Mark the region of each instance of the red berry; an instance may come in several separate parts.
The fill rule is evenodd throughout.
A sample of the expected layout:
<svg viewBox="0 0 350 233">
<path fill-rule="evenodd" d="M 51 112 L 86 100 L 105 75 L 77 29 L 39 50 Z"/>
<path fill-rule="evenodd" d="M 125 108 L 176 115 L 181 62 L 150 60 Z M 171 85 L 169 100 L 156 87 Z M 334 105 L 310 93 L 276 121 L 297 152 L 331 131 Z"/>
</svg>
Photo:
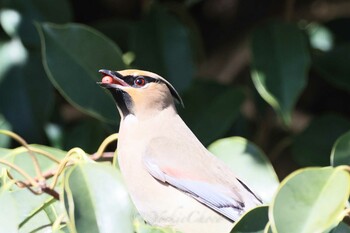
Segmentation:
<svg viewBox="0 0 350 233">
<path fill-rule="evenodd" d="M 110 84 L 114 82 L 114 79 L 110 76 L 104 76 L 102 79 L 102 83 L 109 83 Z"/>
</svg>

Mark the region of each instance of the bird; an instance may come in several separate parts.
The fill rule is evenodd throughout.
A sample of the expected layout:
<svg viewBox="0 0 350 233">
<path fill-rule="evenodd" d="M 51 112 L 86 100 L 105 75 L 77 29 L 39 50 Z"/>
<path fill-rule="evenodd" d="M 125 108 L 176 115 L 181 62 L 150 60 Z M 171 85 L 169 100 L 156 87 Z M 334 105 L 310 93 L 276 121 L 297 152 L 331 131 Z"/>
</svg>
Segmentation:
<svg viewBox="0 0 350 233">
<path fill-rule="evenodd" d="M 235 221 L 248 210 L 262 204 L 262 200 L 223 162 L 208 151 L 180 117 L 176 108 L 176 103 L 183 105 L 183 101 L 174 87 L 164 78 L 150 71 L 131 69 L 116 71 L 102 69 L 98 71 L 103 75 L 102 81 L 97 84 L 109 91 L 116 103 L 121 118 L 117 146 L 118 162 L 122 176 L 135 207 L 146 222 L 152 225 L 172 228 L 183 233 L 229 233 Z"/>
</svg>

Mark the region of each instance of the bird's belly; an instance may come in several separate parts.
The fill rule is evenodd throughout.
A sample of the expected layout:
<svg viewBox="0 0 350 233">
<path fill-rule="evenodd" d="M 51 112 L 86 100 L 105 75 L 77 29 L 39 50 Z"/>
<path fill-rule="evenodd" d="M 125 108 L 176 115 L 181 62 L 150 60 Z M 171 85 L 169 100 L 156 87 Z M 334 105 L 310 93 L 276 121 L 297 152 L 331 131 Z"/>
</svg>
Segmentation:
<svg viewBox="0 0 350 233">
<path fill-rule="evenodd" d="M 119 165 L 129 192 L 134 203 L 138 211 L 147 222 L 153 225 L 171 227 L 184 233 L 228 233 L 232 227 L 233 223 L 223 217 L 184 193 L 166 184 L 159 182 L 149 174 L 143 165 L 141 159 L 135 159 L 138 157 L 132 155 L 134 149 L 130 148 L 124 153 L 123 148 L 119 148 L 118 155 Z"/>
</svg>

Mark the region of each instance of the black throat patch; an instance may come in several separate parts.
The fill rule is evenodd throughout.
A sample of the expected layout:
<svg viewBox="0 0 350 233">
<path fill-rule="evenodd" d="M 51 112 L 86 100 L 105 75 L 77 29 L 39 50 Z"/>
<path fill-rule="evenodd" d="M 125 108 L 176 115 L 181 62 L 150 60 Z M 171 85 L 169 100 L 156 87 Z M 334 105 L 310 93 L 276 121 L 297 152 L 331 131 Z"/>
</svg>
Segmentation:
<svg viewBox="0 0 350 233">
<path fill-rule="evenodd" d="M 111 93 L 117 104 L 117 105 L 121 111 L 123 116 L 121 117 L 125 117 L 130 114 L 134 114 L 133 107 L 134 104 L 133 103 L 131 96 L 126 92 L 120 89 L 116 89 L 112 88 L 114 89 L 108 89 Z"/>
</svg>

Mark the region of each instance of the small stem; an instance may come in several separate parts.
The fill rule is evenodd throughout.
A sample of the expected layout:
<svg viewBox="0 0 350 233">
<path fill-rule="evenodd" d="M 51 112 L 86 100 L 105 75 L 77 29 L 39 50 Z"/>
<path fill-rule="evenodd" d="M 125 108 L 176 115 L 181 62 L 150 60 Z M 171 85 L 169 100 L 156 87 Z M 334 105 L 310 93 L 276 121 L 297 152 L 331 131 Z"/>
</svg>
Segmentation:
<svg viewBox="0 0 350 233">
<path fill-rule="evenodd" d="M 54 231 L 57 230 L 55 231 L 59 230 L 60 227 L 65 216 L 65 214 L 63 213 L 59 215 L 56 219 L 52 226 L 52 230 Z"/>
<path fill-rule="evenodd" d="M 45 151 L 38 148 L 37 148 L 30 146 L 29 146 L 31 151 L 32 151 L 39 154 L 44 156 L 53 161 L 56 163 L 60 163 L 60 160 L 56 158 L 56 157 L 49 153 Z"/>
<path fill-rule="evenodd" d="M 21 228 L 23 226 L 30 220 L 38 213 L 48 206 L 54 203 L 55 201 L 55 199 L 54 198 L 50 198 L 49 200 L 44 202 L 39 208 L 35 209 L 32 213 L 22 220 L 23 221 L 19 223 L 19 228 Z"/>
<path fill-rule="evenodd" d="M 64 158 L 59 165 L 53 177 L 53 180 L 50 186 L 51 189 L 54 189 L 55 185 L 56 186 L 59 176 L 62 172 L 64 168 L 67 164 L 69 162 L 69 158 Z"/>
<path fill-rule="evenodd" d="M 94 155 L 94 160 L 98 160 L 103 154 L 103 153 L 108 145 L 113 142 L 117 140 L 118 138 L 118 134 L 116 133 L 114 134 L 113 134 L 107 137 L 101 144 L 97 151 Z"/>
<path fill-rule="evenodd" d="M 42 187 L 42 191 L 50 195 L 56 199 L 57 200 L 59 200 L 59 196 L 58 192 L 55 191 L 55 190 L 48 187 L 44 187 L 43 189 Z"/>
<path fill-rule="evenodd" d="M 16 165 L 14 164 L 12 164 L 6 161 L 7 160 L 0 159 L 0 163 L 4 164 L 5 165 L 10 167 L 15 170 L 28 180 L 28 181 L 33 187 L 37 187 L 39 186 L 38 182 L 34 179 L 27 173 L 22 169 Z"/>
<path fill-rule="evenodd" d="M 54 174 L 52 183 L 51 184 L 50 189 L 54 189 L 57 183 L 59 175 L 60 175 L 65 167 L 66 167 L 67 163 L 71 161 L 71 159 L 72 155 L 77 154 L 81 156 L 81 157 L 85 156 L 85 152 L 82 149 L 78 148 L 74 148 L 67 152 L 67 153 L 65 157 L 60 163 L 57 169 L 55 174 Z"/>
<path fill-rule="evenodd" d="M 42 191 L 37 191 L 32 189 L 30 185 L 28 185 L 22 181 L 16 180 L 14 180 L 14 181 L 18 187 L 22 188 L 26 188 L 35 195 L 39 195 L 42 194 Z"/>
<path fill-rule="evenodd" d="M 33 161 L 34 166 L 36 173 L 40 180 L 45 180 L 45 178 L 43 177 L 41 169 L 38 161 L 35 155 L 27 143 L 23 138 L 16 134 L 10 131 L 6 130 L 0 130 L 0 134 L 3 134 L 8 136 L 14 139 L 15 140 L 28 150 L 28 152 L 30 155 Z"/>
</svg>

